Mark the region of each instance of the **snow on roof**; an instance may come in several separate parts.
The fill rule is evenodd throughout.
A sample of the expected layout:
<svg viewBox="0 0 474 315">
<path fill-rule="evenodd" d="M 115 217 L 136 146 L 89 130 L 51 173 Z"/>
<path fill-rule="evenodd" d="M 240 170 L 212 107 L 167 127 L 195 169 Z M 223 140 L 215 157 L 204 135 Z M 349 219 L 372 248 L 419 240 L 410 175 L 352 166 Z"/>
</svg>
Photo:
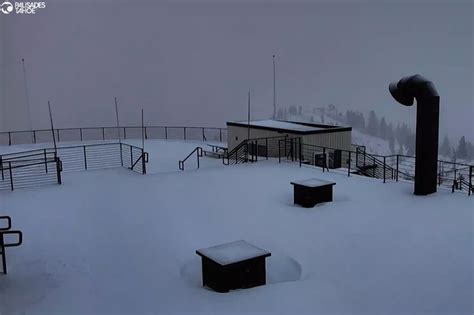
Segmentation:
<svg viewBox="0 0 474 315">
<path fill-rule="evenodd" d="M 274 120 L 257 120 L 255 121 L 250 121 L 250 126 L 263 127 L 279 129 L 282 129 L 290 131 L 306 131 L 304 132 L 312 131 L 316 131 L 326 129 L 324 128 L 304 125 L 299 123 Z M 246 121 L 242 121 L 238 122 L 235 122 L 239 124 L 243 124 L 247 125 L 249 123 Z"/>
<path fill-rule="evenodd" d="M 255 246 L 243 240 L 232 242 L 198 250 L 197 253 L 209 258 L 222 265 L 226 265 L 241 261 L 258 257 L 268 255 L 271 253 Z"/>
<path fill-rule="evenodd" d="M 335 182 L 323 180 L 315 178 L 313 178 L 309 179 L 296 181 L 292 181 L 291 184 L 295 184 L 300 185 L 311 187 L 315 187 L 327 185 L 333 185 L 337 184 Z"/>
</svg>

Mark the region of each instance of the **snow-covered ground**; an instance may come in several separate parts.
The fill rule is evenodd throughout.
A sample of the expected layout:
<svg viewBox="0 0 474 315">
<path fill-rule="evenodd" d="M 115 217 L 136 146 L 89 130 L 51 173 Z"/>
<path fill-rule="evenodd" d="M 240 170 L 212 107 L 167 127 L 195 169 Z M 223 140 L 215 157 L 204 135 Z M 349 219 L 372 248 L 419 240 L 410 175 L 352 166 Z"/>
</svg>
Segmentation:
<svg viewBox="0 0 474 315">
<path fill-rule="evenodd" d="M 166 141 L 147 141 L 146 147 L 150 154 L 149 169 L 157 171 L 143 177 L 124 168 L 63 174 L 63 184 L 0 193 L 0 214 L 12 215 L 14 227 L 23 230 L 25 239 L 22 247 L 7 249 L 9 274 L 0 276 L 0 314 L 243 314 L 469 314 L 473 313 L 473 212 L 474 198 L 444 190 L 427 197 L 414 197 L 411 183 L 381 181 L 334 171 L 324 173 L 318 168 L 304 167 L 272 160 L 226 167 L 212 159 L 212 167 L 177 171 L 177 161 L 184 158 L 197 143 L 168 143 L 169 172 L 161 159 Z M 201 287 L 200 260 L 194 250 L 242 239 L 273 253 L 267 260 L 268 286 L 220 294 Z M 292 180 L 315 178 L 336 181 L 334 201 L 308 209 L 293 205 Z"/>
</svg>

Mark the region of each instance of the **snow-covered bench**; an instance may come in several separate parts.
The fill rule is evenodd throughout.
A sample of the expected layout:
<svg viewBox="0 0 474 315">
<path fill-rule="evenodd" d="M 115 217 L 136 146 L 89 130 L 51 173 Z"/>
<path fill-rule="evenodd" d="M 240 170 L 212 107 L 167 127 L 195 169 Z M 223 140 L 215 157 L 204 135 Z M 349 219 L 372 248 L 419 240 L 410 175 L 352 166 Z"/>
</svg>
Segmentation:
<svg viewBox="0 0 474 315">
<path fill-rule="evenodd" d="M 1 226 L 0 224 L 0 255 L 2 258 L 3 273 L 7 275 L 6 255 L 5 248 L 8 247 L 12 247 L 19 246 L 22 244 L 23 236 L 21 231 L 15 230 L 11 230 L 12 225 L 11 222 L 11 218 L 8 216 L 0 216 L 0 222 L 2 221 L 6 222 L 6 226 Z M 16 243 L 5 243 L 5 239 L 4 236 L 7 235 L 16 235 L 18 239 Z"/>
</svg>

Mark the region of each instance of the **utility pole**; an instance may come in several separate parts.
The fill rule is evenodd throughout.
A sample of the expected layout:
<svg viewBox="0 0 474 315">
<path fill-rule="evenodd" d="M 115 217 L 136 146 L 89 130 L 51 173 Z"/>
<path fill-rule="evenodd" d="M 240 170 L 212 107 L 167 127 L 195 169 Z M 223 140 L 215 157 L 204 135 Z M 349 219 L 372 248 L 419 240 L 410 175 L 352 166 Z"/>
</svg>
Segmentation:
<svg viewBox="0 0 474 315">
<path fill-rule="evenodd" d="M 29 97 L 27 79 L 26 72 L 25 59 L 21 58 L 22 63 L 22 67 L 24 79 L 25 96 L 26 100 L 27 109 L 28 117 L 28 121 L 29 127 L 32 131 L 33 129 L 32 123 L 31 110 L 29 101 Z"/>
<path fill-rule="evenodd" d="M 276 119 L 276 78 L 275 61 L 275 55 L 273 55 L 273 119 Z"/>
<path fill-rule="evenodd" d="M 54 131 L 54 127 L 52 115 L 51 106 L 50 101 L 48 101 L 48 106 L 50 119 L 51 129 L 53 140 L 54 147 L 55 153 L 55 157 L 57 157 L 57 148 L 55 136 Z"/>
<path fill-rule="evenodd" d="M 248 94 L 248 129 L 247 131 L 248 135 L 247 140 L 251 139 L 250 138 L 250 116 L 251 106 L 250 108 L 251 104 L 250 97 L 251 93 L 249 89 Z"/>
</svg>

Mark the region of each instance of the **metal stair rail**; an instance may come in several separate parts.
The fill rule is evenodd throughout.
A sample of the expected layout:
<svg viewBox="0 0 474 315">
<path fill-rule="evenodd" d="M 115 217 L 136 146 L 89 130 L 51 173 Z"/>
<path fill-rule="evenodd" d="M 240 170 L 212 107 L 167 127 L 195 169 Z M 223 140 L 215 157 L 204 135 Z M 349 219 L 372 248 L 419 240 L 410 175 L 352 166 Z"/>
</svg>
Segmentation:
<svg viewBox="0 0 474 315">
<path fill-rule="evenodd" d="M 0 255 L 2 258 L 3 274 L 7 274 L 6 248 L 9 247 L 13 247 L 20 246 L 23 242 L 23 235 L 21 231 L 17 230 L 11 230 L 12 225 L 11 222 L 11 217 L 7 216 L 0 216 L 0 221 L 5 221 L 6 219 L 7 225 L 6 227 L 0 227 Z M 7 235 L 16 235 L 17 239 L 17 241 L 12 243 L 7 243 L 6 244 L 4 236 Z"/>
<path fill-rule="evenodd" d="M 196 153 L 197 163 L 197 168 L 201 167 L 200 166 L 200 159 L 203 155 L 203 151 L 202 147 L 197 147 L 183 159 L 178 162 L 178 166 L 180 170 L 184 171 L 185 167 L 185 162 L 195 153 Z"/>
</svg>

